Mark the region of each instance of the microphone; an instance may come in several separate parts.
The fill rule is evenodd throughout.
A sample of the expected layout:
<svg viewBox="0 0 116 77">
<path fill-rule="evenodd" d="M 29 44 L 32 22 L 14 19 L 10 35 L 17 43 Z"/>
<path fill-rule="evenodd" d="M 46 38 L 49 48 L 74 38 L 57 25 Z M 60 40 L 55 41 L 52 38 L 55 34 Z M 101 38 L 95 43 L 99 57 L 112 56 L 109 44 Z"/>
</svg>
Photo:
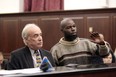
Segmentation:
<svg viewBox="0 0 116 77">
<path fill-rule="evenodd" d="M 40 64 L 40 69 L 44 72 L 45 72 L 52 69 L 54 67 L 52 65 L 46 56 L 45 56 L 42 61 L 41 66 Z"/>
</svg>

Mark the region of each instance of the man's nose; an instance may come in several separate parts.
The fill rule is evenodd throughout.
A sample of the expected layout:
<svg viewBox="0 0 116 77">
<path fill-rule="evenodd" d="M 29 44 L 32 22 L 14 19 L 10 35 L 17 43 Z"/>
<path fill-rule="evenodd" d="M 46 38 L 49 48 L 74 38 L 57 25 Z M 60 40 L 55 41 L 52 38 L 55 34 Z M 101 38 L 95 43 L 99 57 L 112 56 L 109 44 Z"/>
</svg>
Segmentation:
<svg viewBox="0 0 116 77">
<path fill-rule="evenodd" d="M 42 40 L 42 36 L 39 36 L 38 39 L 40 42 Z"/>
<path fill-rule="evenodd" d="M 71 27 L 71 30 L 74 31 L 75 31 L 75 27 Z"/>
</svg>

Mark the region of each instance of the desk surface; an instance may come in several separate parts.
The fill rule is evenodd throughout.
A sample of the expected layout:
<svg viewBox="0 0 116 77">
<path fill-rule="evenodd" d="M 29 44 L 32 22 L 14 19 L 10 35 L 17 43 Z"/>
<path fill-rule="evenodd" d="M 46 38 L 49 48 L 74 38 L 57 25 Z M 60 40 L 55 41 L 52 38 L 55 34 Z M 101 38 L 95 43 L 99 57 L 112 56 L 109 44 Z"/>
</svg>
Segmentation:
<svg viewBox="0 0 116 77">
<path fill-rule="evenodd" d="M 46 72 L 35 73 L 23 74 L 25 73 L 21 74 L 18 74 L 6 75 L 3 76 L 7 77 L 5 76 L 10 77 L 20 77 L 27 76 L 31 77 L 31 76 L 35 77 L 39 76 L 44 77 L 52 77 L 50 76 L 55 77 L 86 77 L 84 76 L 89 77 L 94 77 L 92 76 L 96 77 L 100 77 L 98 76 L 102 77 L 100 76 L 107 77 L 111 77 L 116 76 L 116 64 L 114 63 L 110 64 L 103 64 L 89 65 L 77 65 L 67 66 L 59 67 L 55 67 L 55 70 Z"/>
</svg>

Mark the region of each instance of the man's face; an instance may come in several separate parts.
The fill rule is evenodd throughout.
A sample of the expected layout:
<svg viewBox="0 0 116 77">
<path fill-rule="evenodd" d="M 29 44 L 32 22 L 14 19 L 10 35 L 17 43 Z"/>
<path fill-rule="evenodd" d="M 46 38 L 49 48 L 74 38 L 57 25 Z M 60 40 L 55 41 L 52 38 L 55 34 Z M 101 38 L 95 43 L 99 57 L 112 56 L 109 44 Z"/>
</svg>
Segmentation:
<svg viewBox="0 0 116 77">
<path fill-rule="evenodd" d="M 40 28 L 36 27 L 33 28 L 28 31 L 28 38 L 26 40 L 27 46 L 34 50 L 37 50 L 43 46 L 42 32 L 41 32 Z"/>
<path fill-rule="evenodd" d="M 76 35 L 77 34 L 77 30 L 74 22 L 73 21 L 69 21 L 65 27 L 64 27 L 63 31 L 65 34 L 72 35 Z"/>
<path fill-rule="evenodd" d="M 72 40 L 76 39 L 77 35 L 77 29 L 75 23 L 73 21 L 69 21 L 67 24 L 67 26 L 66 24 L 62 30 L 63 34 L 64 32 L 65 38 L 69 39 L 69 41 L 74 41 Z"/>
</svg>

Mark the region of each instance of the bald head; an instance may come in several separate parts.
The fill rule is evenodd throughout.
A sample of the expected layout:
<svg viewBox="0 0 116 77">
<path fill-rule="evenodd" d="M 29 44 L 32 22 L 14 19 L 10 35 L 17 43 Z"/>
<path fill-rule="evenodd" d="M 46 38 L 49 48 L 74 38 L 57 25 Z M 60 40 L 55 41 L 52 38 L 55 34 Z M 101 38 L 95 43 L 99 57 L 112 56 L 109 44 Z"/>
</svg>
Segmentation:
<svg viewBox="0 0 116 77">
<path fill-rule="evenodd" d="M 39 28 L 40 29 L 36 24 L 32 23 L 28 24 L 26 24 L 22 31 L 22 37 L 23 39 L 27 38 L 30 30 L 34 28 Z"/>
<path fill-rule="evenodd" d="M 70 25 L 70 23 L 74 23 L 74 21 L 73 20 L 69 18 L 66 18 L 62 20 L 60 24 L 61 31 L 63 29 L 64 29 L 65 26 Z"/>
</svg>

